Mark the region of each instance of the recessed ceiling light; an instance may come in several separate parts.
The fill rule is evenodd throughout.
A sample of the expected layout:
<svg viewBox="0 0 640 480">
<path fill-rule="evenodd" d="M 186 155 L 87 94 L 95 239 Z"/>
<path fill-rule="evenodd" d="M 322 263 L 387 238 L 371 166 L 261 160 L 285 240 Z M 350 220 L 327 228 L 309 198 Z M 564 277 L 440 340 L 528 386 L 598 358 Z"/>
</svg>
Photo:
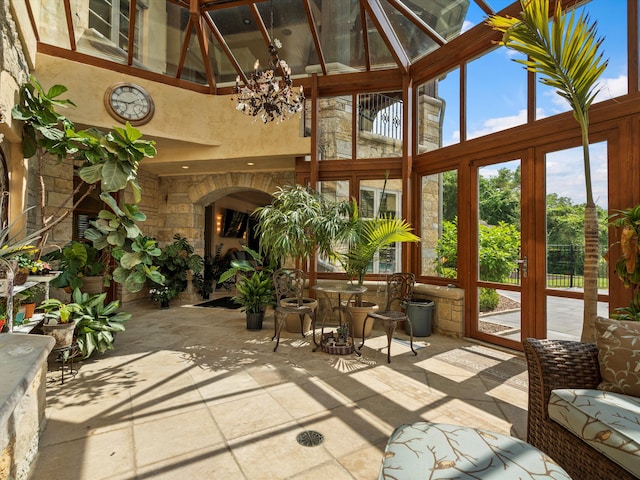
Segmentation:
<svg viewBox="0 0 640 480">
<path fill-rule="evenodd" d="M 247 18 L 244 18 L 243 21 L 244 24 L 247 25 L 251 24 L 251 20 Z"/>
<path fill-rule="evenodd" d="M 247 162 L 247 165 L 249 166 L 253 166 L 256 164 L 253 162 Z"/>
<path fill-rule="evenodd" d="M 185 169 L 189 169 L 190 167 L 186 165 L 184 165 L 180 168 Z"/>
</svg>

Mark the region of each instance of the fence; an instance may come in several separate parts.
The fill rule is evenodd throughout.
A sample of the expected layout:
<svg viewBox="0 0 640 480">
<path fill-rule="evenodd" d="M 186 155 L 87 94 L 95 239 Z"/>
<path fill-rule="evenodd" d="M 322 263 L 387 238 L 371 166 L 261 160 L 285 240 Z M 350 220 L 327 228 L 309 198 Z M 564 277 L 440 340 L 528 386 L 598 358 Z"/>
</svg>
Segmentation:
<svg viewBox="0 0 640 480">
<path fill-rule="evenodd" d="M 547 288 L 579 288 L 583 287 L 584 272 L 584 246 L 580 245 L 547 245 Z M 608 268 L 606 263 L 603 259 L 606 252 L 606 247 L 600 247 L 598 271 L 598 289 L 604 289 L 608 288 Z M 520 284 L 520 270 L 516 268 L 509 277 L 517 283 Z"/>
<path fill-rule="evenodd" d="M 402 138 L 402 118 L 403 104 L 400 99 L 380 94 L 367 94 L 360 96 L 358 110 L 358 122 L 360 131 L 368 131 L 372 133 L 391 138 L 398 139 Z"/>
</svg>

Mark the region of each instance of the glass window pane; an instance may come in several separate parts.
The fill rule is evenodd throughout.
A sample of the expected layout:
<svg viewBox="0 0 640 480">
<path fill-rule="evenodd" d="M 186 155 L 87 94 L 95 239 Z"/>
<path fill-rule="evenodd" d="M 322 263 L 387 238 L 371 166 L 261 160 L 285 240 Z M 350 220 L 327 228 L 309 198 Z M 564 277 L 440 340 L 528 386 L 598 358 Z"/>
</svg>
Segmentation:
<svg viewBox="0 0 640 480">
<path fill-rule="evenodd" d="M 423 176 L 421 182 L 421 275 L 448 278 L 457 278 L 457 221 L 458 211 L 457 207 L 458 181 L 457 169 L 446 172 Z"/>
<path fill-rule="evenodd" d="M 423 153 L 460 142 L 460 69 L 458 68 L 422 85 L 418 88 L 417 124 L 417 132 L 418 152 Z"/>
<path fill-rule="evenodd" d="M 519 64 L 511 60 L 515 57 L 524 57 L 505 48 L 497 48 L 467 64 L 466 91 L 467 119 L 467 139 L 475 138 L 526 123 L 527 119 L 527 81 L 526 70 Z"/>
<path fill-rule="evenodd" d="M 345 201 L 350 199 L 350 182 L 347 180 L 339 180 L 323 181 L 318 182 L 318 190 L 326 200 L 334 202 Z"/>
<path fill-rule="evenodd" d="M 575 13 L 577 18 L 583 11 L 588 14 L 592 22 L 597 19 L 597 36 L 603 38 L 601 49 L 605 59 L 609 60 L 608 67 L 598 81 L 600 87 L 600 91 L 594 103 L 627 94 L 628 71 L 627 66 L 627 12 L 626 1 L 612 2 L 608 0 L 592 0 L 577 8 Z M 564 98 L 558 95 L 555 89 L 543 85 L 538 81 L 536 85 L 536 120 L 572 110 L 570 106 Z"/>
<path fill-rule="evenodd" d="M 266 28 L 270 30 L 271 18 L 273 19 L 273 37 L 281 42 L 282 46 L 278 52 L 280 60 L 285 60 L 291 69 L 293 76 L 305 74 L 307 65 L 318 65 L 319 61 L 314 42 L 312 37 L 303 3 L 297 0 L 275 0 L 271 2 L 265 2 L 255 3 Z M 271 7 L 273 7 L 273 18 L 271 15 Z"/>
<path fill-rule="evenodd" d="M 341 73 L 353 71 L 362 71 L 366 69 L 366 65 L 364 53 L 364 44 L 362 32 L 362 19 L 360 13 L 360 0 L 312 0 L 312 8 L 328 73 Z M 307 73 L 322 73 L 320 64 L 311 64 L 305 68 Z"/>
<path fill-rule="evenodd" d="M 478 255 L 479 259 L 478 272 L 478 280 L 511 284 L 520 284 L 520 276 L 518 270 L 518 261 L 520 257 L 521 233 L 521 189 L 520 160 L 515 160 L 508 162 L 500 163 L 479 168 L 478 201 Z"/>
<path fill-rule="evenodd" d="M 332 202 L 347 201 L 350 199 L 350 182 L 346 180 L 330 181 L 322 181 L 318 182 L 318 190 L 325 199 Z M 337 258 L 328 258 L 320 256 L 317 262 L 317 272 L 345 272 Z M 346 249 L 341 250 L 346 251 Z"/>
<path fill-rule="evenodd" d="M 385 180 L 371 180 L 361 181 L 360 186 L 360 197 L 361 215 L 365 218 L 373 218 L 377 216 L 389 216 L 394 217 L 401 212 L 402 183 L 400 179 L 391 179 L 387 181 L 385 186 Z M 390 273 L 401 270 L 401 243 L 396 243 L 378 251 L 367 271 L 369 273 Z"/>
<path fill-rule="evenodd" d="M 319 160 L 352 159 L 352 96 L 343 96 L 322 98 L 318 100 L 318 156 Z"/>
<path fill-rule="evenodd" d="M 374 158 L 397 157 L 402 156 L 402 121 L 403 111 L 402 92 L 389 92 L 385 93 L 358 94 L 358 125 L 357 158 Z"/>
<path fill-rule="evenodd" d="M 584 269 L 584 207 L 586 200 L 586 193 L 582 147 L 546 153 L 546 202 L 547 254 L 547 288 L 556 289 L 575 289 L 582 290 Z M 596 203 L 599 222 L 599 245 L 600 249 L 599 262 L 598 287 L 602 294 L 608 291 L 608 269 L 604 257 L 608 247 L 608 233 L 607 142 L 590 144 L 590 156 L 593 196 Z"/>
</svg>

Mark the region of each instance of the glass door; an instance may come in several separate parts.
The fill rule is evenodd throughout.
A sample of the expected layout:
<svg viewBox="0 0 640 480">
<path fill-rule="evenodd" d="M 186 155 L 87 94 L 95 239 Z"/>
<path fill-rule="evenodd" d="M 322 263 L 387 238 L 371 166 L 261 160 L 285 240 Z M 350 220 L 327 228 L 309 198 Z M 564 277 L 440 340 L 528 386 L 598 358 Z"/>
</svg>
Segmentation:
<svg viewBox="0 0 640 480">
<path fill-rule="evenodd" d="M 540 330 L 545 338 L 568 340 L 579 340 L 582 334 L 584 293 L 583 287 L 585 242 L 584 237 L 584 208 L 586 200 L 586 192 L 582 146 L 546 152 L 544 156 L 545 174 L 545 241 L 545 303 L 544 328 Z M 597 311 L 600 316 L 608 317 L 608 266 L 605 258 L 608 242 L 608 189 L 607 185 L 608 171 L 608 143 L 604 141 L 590 144 L 591 181 L 594 201 L 596 205 L 599 227 L 598 302 Z"/>
<path fill-rule="evenodd" d="M 519 348 L 523 333 L 522 313 L 527 303 L 526 286 L 531 273 L 532 264 L 523 241 L 527 233 L 523 227 L 529 224 L 523 217 L 522 198 L 528 198 L 523 195 L 522 159 L 513 157 L 505 161 L 472 166 L 471 181 L 476 193 L 471 197 L 472 215 L 471 233 L 475 237 L 472 243 L 472 283 L 469 290 L 471 321 L 471 335 L 476 338 L 513 348 Z"/>
</svg>

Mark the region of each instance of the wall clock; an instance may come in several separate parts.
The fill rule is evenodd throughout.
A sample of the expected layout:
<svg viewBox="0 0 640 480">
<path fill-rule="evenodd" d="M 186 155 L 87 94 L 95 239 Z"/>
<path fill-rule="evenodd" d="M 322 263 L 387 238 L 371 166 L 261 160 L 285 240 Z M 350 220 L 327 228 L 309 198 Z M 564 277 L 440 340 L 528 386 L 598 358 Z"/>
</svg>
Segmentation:
<svg viewBox="0 0 640 480">
<path fill-rule="evenodd" d="M 154 103 L 149 93 L 141 86 L 131 83 L 119 83 L 110 87 L 105 93 L 104 100 L 106 109 L 113 118 L 123 123 L 129 122 L 134 126 L 145 124 L 150 121 L 154 113 Z"/>
</svg>

